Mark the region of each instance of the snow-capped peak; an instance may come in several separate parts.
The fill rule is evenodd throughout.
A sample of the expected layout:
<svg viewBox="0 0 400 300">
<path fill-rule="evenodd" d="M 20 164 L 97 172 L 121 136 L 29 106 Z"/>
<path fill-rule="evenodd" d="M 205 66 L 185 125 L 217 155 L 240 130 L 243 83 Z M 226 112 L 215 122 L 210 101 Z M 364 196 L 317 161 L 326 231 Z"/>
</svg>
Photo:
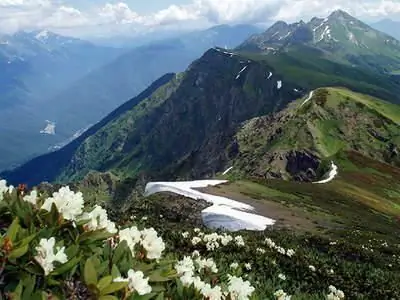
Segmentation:
<svg viewBox="0 0 400 300">
<path fill-rule="evenodd" d="M 47 30 L 43 30 L 41 31 L 35 35 L 35 38 L 41 40 L 46 40 L 49 36 L 49 31 Z"/>
</svg>

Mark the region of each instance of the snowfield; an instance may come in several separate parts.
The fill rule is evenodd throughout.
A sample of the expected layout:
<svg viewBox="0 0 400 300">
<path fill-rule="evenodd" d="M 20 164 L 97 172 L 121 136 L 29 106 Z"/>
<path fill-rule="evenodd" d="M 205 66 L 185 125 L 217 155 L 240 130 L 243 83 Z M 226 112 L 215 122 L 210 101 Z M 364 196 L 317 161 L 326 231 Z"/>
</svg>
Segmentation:
<svg viewBox="0 0 400 300">
<path fill-rule="evenodd" d="M 225 180 L 198 180 L 196 181 L 168 182 L 151 182 L 146 185 L 144 195 L 147 196 L 161 192 L 170 192 L 184 196 L 196 200 L 201 199 L 213 204 L 202 211 L 202 216 L 203 222 L 207 227 L 214 228 L 223 228 L 230 231 L 246 230 L 264 230 L 266 227 L 274 224 L 275 220 L 248 212 L 255 210 L 252 206 L 224 197 L 207 194 L 193 189 L 222 184 L 228 182 Z"/>
<path fill-rule="evenodd" d="M 338 169 L 337 164 L 336 166 L 332 160 L 331 164 L 331 168 L 328 174 L 328 177 L 326 179 L 316 182 L 312 182 L 315 184 L 322 184 L 327 183 L 331 181 L 336 177 L 338 173 Z"/>
</svg>

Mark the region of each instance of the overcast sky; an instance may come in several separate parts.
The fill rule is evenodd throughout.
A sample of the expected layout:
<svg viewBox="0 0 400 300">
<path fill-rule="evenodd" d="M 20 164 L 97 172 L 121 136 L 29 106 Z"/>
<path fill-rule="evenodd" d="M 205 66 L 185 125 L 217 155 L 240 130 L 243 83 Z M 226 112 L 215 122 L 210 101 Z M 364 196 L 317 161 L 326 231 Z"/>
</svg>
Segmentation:
<svg viewBox="0 0 400 300">
<path fill-rule="evenodd" d="M 124 1 L 102 0 L 0 0 L 0 30 L 4 32 L 12 32 L 20 30 L 46 29 L 78 36 L 103 33 L 101 34 L 108 35 L 132 32 L 145 32 L 163 29 L 177 29 L 200 28 L 218 24 L 236 23 L 269 24 L 278 20 L 282 20 L 290 22 L 302 19 L 306 21 L 314 16 L 325 17 L 332 11 L 336 9 L 342 9 L 363 20 L 369 22 L 385 18 L 389 18 L 400 21 L 400 0 L 237 0 L 128 0 Z"/>
</svg>

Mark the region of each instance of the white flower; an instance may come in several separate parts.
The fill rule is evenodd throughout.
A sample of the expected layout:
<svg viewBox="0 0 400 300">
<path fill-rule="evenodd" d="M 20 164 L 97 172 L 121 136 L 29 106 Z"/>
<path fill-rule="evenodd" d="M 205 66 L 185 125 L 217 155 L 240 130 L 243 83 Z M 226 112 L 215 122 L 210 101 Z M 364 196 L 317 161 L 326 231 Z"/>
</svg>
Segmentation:
<svg viewBox="0 0 400 300">
<path fill-rule="evenodd" d="M 245 265 L 244 265 L 246 269 L 250 271 L 252 268 L 251 269 L 251 264 L 249 263 L 245 263 Z"/>
<path fill-rule="evenodd" d="M 200 252 L 198 250 L 194 250 L 192 254 L 193 257 L 199 257 L 200 256 Z"/>
<path fill-rule="evenodd" d="M 275 296 L 277 300 L 290 300 L 291 298 L 292 297 L 286 294 L 288 293 L 286 293 L 281 289 L 277 291 L 274 293 L 274 297 Z"/>
<path fill-rule="evenodd" d="M 149 259 L 157 259 L 161 258 L 162 252 L 163 252 L 165 248 L 165 244 L 160 236 L 159 238 L 157 232 L 152 228 L 149 229 L 145 229 L 141 231 L 141 239 L 142 237 L 141 243 L 142 245 L 145 249 L 147 253 L 146 256 Z"/>
<path fill-rule="evenodd" d="M 142 271 L 136 271 L 136 272 L 132 269 L 131 268 L 128 272 L 128 277 L 126 278 L 119 277 L 114 279 L 115 282 L 129 282 L 128 287 L 128 288 L 131 292 L 135 291 L 140 295 L 145 295 L 151 293 L 152 289 L 150 285 L 148 283 L 149 278 L 144 278 L 144 275 Z"/>
<path fill-rule="evenodd" d="M 187 238 L 189 236 L 189 232 L 185 231 L 187 232 L 183 232 L 182 235 L 183 238 Z"/>
<path fill-rule="evenodd" d="M 193 237 L 191 241 L 193 245 L 197 245 L 198 244 L 201 242 L 201 238 L 197 237 Z"/>
<path fill-rule="evenodd" d="M 286 250 L 285 249 L 281 247 L 277 247 L 276 249 L 278 253 L 285 255 L 286 254 Z"/>
<path fill-rule="evenodd" d="M 276 246 L 275 242 L 273 242 L 270 238 L 266 238 L 265 241 L 270 248 L 275 248 Z"/>
<path fill-rule="evenodd" d="M 178 275 L 185 275 L 189 274 L 193 275 L 195 267 L 192 258 L 188 256 L 185 256 L 182 260 L 178 261 L 176 265 L 175 266 L 175 270 L 176 270 Z"/>
<path fill-rule="evenodd" d="M 82 214 L 83 204 L 84 206 L 84 200 L 81 192 L 74 193 L 74 192 L 70 190 L 68 186 L 64 187 L 61 187 L 58 192 L 53 193 L 53 197 L 47 198 L 43 204 L 42 209 L 50 211 L 53 203 L 54 203 L 58 210 L 63 216 L 66 220 L 76 220 L 76 217 Z"/>
<path fill-rule="evenodd" d="M 240 300 L 244 299 L 248 299 L 254 291 L 255 289 L 256 288 L 252 287 L 249 281 L 243 281 L 243 279 L 239 277 L 228 275 L 229 281 L 228 291 L 230 296 L 232 300 L 236 299 Z"/>
<path fill-rule="evenodd" d="M 57 253 L 54 253 L 55 240 L 54 236 L 49 239 L 41 239 L 38 246 L 36 248 L 37 254 L 34 259 L 40 264 L 44 271 L 45 275 L 47 275 L 54 270 L 54 262 L 58 262 L 62 264 L 67 262 L 68 259 L 65 253 L 65 247 L 59 248 L 58 246 L 56 249 Z"/>
<path fill-rule="evenodd" d="M 108 220 L 107 211 L 100 206 L 96 205 L 94 209 L 91 212 L 87 213 L 87 212 L 83 214 L 83 215 L 79 217 L 79 220 L 91 220 L 86 224 L 90 230 L 92 231 L 104 229 L 110 233 L 116 233 L 117 231 L 116 226 L 115 228 L 115 223 Z"/>
<path fill-rule="evenodd" d="M 234 262 L 230 264 L 230 268 L 233 269 L 237 269 L 239 265 L 238 263 Z"/>
<path fill-rule="evenodd" d="M 136 226 L 132 226 L 132 227 L 124 229 L 119 231 L 119 242 L 126 241 L 128 246 L 131 251 L 133 256 L 135 256 L 135 245 L 139 243 L 141 240 L 141 234 L 139 230 L 138 230 Z"/>
<path fill-rule="evenodd" d="M 200 229 L 198 228 L 194 228 L 194 232 L 196 233 L 200 232 Z"/>
<path fill-rule="evenodd" d="M 4 196 L 4 193 L 9 192 L 7 193 L 12 193 L 12 192 L 14 188 L 12 185 L 8 187 L 7 184 L 6 180 L 0 180 L 0 201 L 2 201 Z"/>
<path fill-rule="evenodd" d="M 34 205 L 36 205 L 38 196 L 37 190 L 32 190 L 30 194 L 29 195 L 25 195 L 23 198 L 23 200 L 30 203 Z"/>
<path fill-rule="evenodd" d="M 261 248 L 258 248 L 255 250 L 259 253 L 264 254 L 265 252 L 265 250 Z"/>
<path fill-rule="evenodd" d="M 328 288 L 330 292 L 327 296 L 327 299 L 330 300 L 340 300 L 345 298 L 344 292 L 338 289 L 334 286 L 330 285 Z"/>
<path fill-rule="evenodd" d="M 147 216 L 143 216 L 141 219 L 141 220 L 145 221 L 149 218 Z"/>
<path fill-rule="evenodd" d="M 292 257 L 295 253 L 296 252 L 292 249 L 288 249 L 286 252 L 286 254 L 288 257 Z"/>
<path fill-rule="evenodd" d="M 310 265 L 309 268 L 312 272 L 315 272 L 316 270 L 316 268 L 312 265 Z"/>
<path fill-rule="evenodd" d="M 338 243 L 335 241 L 333 241 L 328 244 L 332 245 L 336 245 Z"/>
<path fill-rule="evenodd" d="M 286 280 L 286 276 L 284 274 L 280 274 L 279 273 L 278 278 L 282 280 Z"/>
<path fill-rule="evenodd" d="M 224 299 L 222 291 L 220 286 L 216 286 L 212 288 L 210 284 L 206 284 L 202 287 L 201 292 L 205 299 L 212 300 L 217 300 Z"/>
<path fill-rule="evenodd" d="M 238 246 L 244 246 L 245 244 L 242 236 L 239 235 L 235 237 L 235 242 L 237 245 Z"/>
<path fill-rule="evenodd" d="M 198 266 L 198 270 L 201 271 L 201 270 L 206 268 L 210 270 L 211 272 L 216 273 L 218 272 L 217 266 L 216 265 L 212 258 L 204 259 L 198 258 L 194 261 L 196 262 Z"/>
<path fill-rule="evenodd" d="M 220 236 L 220 240 L 222 245 L 225 246 L 229 244 L 233 239 L 233 237 L 227 234 L 223 234 L 225 235 Z"/>
</svg>

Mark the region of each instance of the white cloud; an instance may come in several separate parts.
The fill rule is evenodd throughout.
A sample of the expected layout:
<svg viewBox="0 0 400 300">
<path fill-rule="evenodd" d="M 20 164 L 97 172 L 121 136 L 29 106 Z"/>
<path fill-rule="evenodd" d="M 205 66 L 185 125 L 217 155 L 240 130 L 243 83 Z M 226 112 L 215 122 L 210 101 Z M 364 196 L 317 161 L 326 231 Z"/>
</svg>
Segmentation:
<svg viewBox="0 0 400 300">
<path fill-rule="evenodd" d="M 334 9 L 343 9 L 359 18 L 380 18 L 400 15 L 400 0 L 330 0 L 328 6 L 325 0 L 195 0 L 185 5 L 172 5 L 162 10 L 145 15 L 141 15 L 135 11 L 124 2 L 98 4 L 95 8 L 91 7 L 82 12 L 75 7 L 66 5 L 67 0 L 0 0 L 0 30 L 13 31 L 21 29 L 35 29 L 44 28 L 52 30 L 69 28 L 73 33 L 74 28 L 80 28 L 75 31 L 80 34 L 87 28 L 97 28 L 103 30 L 117 26 L 129 29 L 134 28 L 152 30 L 166 27 L 170 28 L 174 26 L 180 27 L 195 23 L 207 25 L 226 23 L 270 23 L 277 20 L 294 21 L 301 19 L 307 20 L 316 15 L 321 17 L 327 15 Z"/>
</svg>

